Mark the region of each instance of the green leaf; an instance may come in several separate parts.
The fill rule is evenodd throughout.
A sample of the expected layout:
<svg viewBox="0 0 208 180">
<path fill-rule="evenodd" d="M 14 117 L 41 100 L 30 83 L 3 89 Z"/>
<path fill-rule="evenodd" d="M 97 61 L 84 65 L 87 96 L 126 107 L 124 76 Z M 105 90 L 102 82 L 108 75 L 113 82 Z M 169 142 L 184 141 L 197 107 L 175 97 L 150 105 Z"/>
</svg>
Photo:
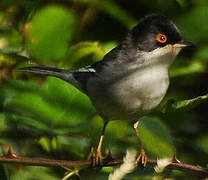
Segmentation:
<svg viewBox="0 0 208 180">
<path fill-rule="evenodd" d="M 6 125 L 6 121 L 5 116 L 4 114 L 0 114 L 0 132 L 4 131 L 7 127 Z"/>
<path fill-rule="evenodd" d="M 208 97 L 208 94 L 205 95 L 196 97 L 196 98 L 191 99 L 187 100 L 177 101 L 176 102 L 172 99 L 167 102 L 164 106 L 161 111 L 164 113 L 181 112 L 185 112 L 190 110 L 196 107 L 200 104 L 207 101 Z"/>
<path fill-rule="evenodd" d="M 57 140 L 57 137 L 52 137 L 51 143 L 52 149 L 56 150 L 59 149 L 59 144 Z"/>
<path fill-rule="evenodd" d="M 201 47 L 195 54 L 195 56 L 194 54 L 195 59 L 199 59 L 204 61 L 207 62 L 208 60 L 208 46 L 204 46 L 206 47 Z"/>
<path fill-rule="evenodd" d="M 184 59 L 178 59 L 176 63 L 175 63 L 172 68 L 171 66 L 170 75 L 171 77 L 175 77 L 182 76 L 194 73 L 198 73 L 205 72 L 206 70 L 206 65 L 202 62 L 198 60 L 194 60 L 184 61 Z"/>
<path fill-rule="evenodd" d="M 67 53 L 67 58 L 63 61 L 62 62 L 64 65 L 65 66 L 76 69 L 81 67 L 86 66 L 95 62 L 102 59 L 106 52 L 104 48 L 97 42 L 81 42 L 69 48 L 68 52 Z M 86 59 L 86 57 L 89 57 L 90 55 L 90 58 Z"/>
<path fill-rule="evenodd" d="M 175 152 L 175 148 L 173 145 L 172 138 L 169 130 L 165 125 L 159 118 L 151 117 L 142 117 L 144 118 L 140 119 L 139 128 L 140 135 L 142 143 L 145 149 L 146 150 L 154 156 L 158 158 L 172 158 Z"/>
<path fill-rule="evenodd" d="M 17 168 L 13 168 L 13 169 L 10 168 L 11 170 L 9 174 L 9 178 L 12 180 L 28 180 L 41 179 L 45 178 L 44 179 L 56 180 L 60 180 L 60 177 L 56 176 L 58 175 L 54 173 L 51 168 L 45 167 L 28 166 L 24 167 L 23 165 L 21 172 L 18 171 Z"/>
<path fill-rule="evenodd" d="M 201 137 L 196 140 L 196 145 L 201 148 L 204 152 L 208 153 L 208 135 L 204 135 L 206 136 Z"/>
<path fill-rule="evenodd" d="M 65 150 L 66 152 L 70 152 L 77 156 L 78 157 L 84 158 L 86 155 L 86 148 L 89 147 L 89 143 L 90 143 L 88 139 L 79 137 L 80 136 L 75 137 L 71 136 L 73 137 L 62 136 L 58 136 L 57 139 L 57 140 L 62 148 L 62 150 Z"/>
<path fill-rule="evenodd" d="M 186 0 L 176 0 L 181 7 L 186 7 L 188 3 L 187 2 Z"/>
<path fill-rule="evenodd" d="M 2 33 L 2 32 L 0 33 L 0 50 L 7 53 L 13 53 L 13 52 L 18 52 L 21 51 L 22 48 L 24 47 L 22 45 L 24 44 L 22 42 L 23 42 L 23 39 L 20 33 L 17 30 L 11 28 L 9 28 L 7 30 L 2 30 L 2 28 L 0 27 L 0 31 L 3 31 L 4 33 Z M 5 33 L 4 31 L 6 31 Z"/>
<path fill-rule="evenodd" d="M 44 124 L 61 127 L 68 128 L 72 130 L 79 129 L 78 123 L 87 122 L 94 113 L 95 115 L 95 110 L 90 101 L 89 102 L 89 98 L 71 85 L 67 83 L 62 80 L 55 78 L 50 78 L 40 87 L 39 87 L 33 83 L 29 83 L 20 81 L 12 81 L 9 87 L 5 88 L 5 96 L 4 107 L 6 111 L 11 113 L 11 109 L 13 113 L 22 115 L 26 122 L 28 117 L 28 123 L 35 126 L 35 122 L 32 120 L 40 121 L 39 127 L 43 129 L 45 128 Z M 55 128 L 54 130 L 59 130 Z M 76 128 L 73 127 L 76 126 Z"/>
<path fill-rule="evenodd" d="M 117 4 L 115 2 L 108 0 L 103 1 L 93 0 L 79 0 L 80 2 L 85 3 L 92 5 L 101 10 L 105 12 L 111 16 L 118 20 L 126 26 L 126 27 L 131 28 L 136 24 L 139 23 L 136 20 Z"/>
<path fill-rule="evenodd" d="M 40 62 L 48 62 L 52 60 L 56 60 L 64 57 L 65 54 L 67 50 L 68 44 L 69 41 L 74 31 L 75 27 L 75 16 L 69 11 L 59 6 L 48 6 L 44 8 L 37 12 L 33 18 L 29 28 L 28 37 L 29 41 L 28 42 L 28 48 L 34 57 Z"/>
<path fill-rule="evenodd" d="M 90 119 L 89 118 L 94 114 L 95 114 L 95 110 L 91 103 L 91 102 L 87 96 L 74 87 L 68 83 L 62 80 L 55 78 L 51 77 L 50 76 L 44 84 L 43 83 L 42 89 L 43 95 L 45 99 L 48 103 L 53 104 L 58 108 L 62 109 L 62 113 L 58 115 L 60 119 L 58 121 L 62 120 L 63 123 L 67 123 L 71 125 L 76 125 L 81 122 L 83 122 Z"/>
<path fill-rule="evenodd" d="M 208 30 L 208 26 L 206 26 L 207 22 L 208 12 L 208 8 L 207 4 L 203 3 L 200 4 L 200 0 L 198 5 L 196 2 L 195 6 L 188 11 L 182 14 L 178 20 L 178 23 L 177 23 L 180 28 L 181 32 L 183 32 L 185 38 L 189 39 L 196 43 L 202 41 L 206 39 Z"/>
<path fill-rule="evenodd" d="M 41 137 L 38 141 L 38 142 L 42 147 L 45 151 L 50 152 L 51 150 L 51 139 L 50 139 L 47 137 Z"/>
</svg>

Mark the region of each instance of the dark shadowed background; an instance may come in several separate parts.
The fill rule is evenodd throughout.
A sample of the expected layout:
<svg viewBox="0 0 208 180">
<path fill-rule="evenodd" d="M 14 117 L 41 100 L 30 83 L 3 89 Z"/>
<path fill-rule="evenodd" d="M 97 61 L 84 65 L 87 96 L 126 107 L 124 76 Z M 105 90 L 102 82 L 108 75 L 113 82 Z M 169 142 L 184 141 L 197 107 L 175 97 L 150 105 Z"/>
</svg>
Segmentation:
<svg viewBox="0 0 208 180">
<path fill-rule="evenodd" d="M 208 2 L 204 0 L 117 0 L 5 0 L 1 0 L 0 5 L 0 135 L 1 155 L 7 152 L 8 147 L 11 147 L 13 152 L 21 156 L 42 157 L 54 159 L 75 160 L 86 159 L 92 146 L 96 146 L 101 131 L 102 121 L 86 96 L 70 85 L 63 81 L 55 78 L 47 78 L 32 74 L 15 71 L 19 67 L 37 65 L 55 66 L 68 69 L 76 69 L 100 60 L 106 53 L 117 45 L 131 28 L 145 15 L 155 13 L 161 13 L 173 20 L 180 29 L 185 39 L 192 41 L 198 46 L 195 50 L 183 50 L 177 58 L 170 71 L 171 79 L 171 84 L 167 95 L 159 108 L 150 115 L 143 118 L 140 129 L 143 143 L 149 157 L 172 157 L 175 152 L 180 160 L 187 163 L 196 164 L 206 167 L 208 162 L 208 103 L 205 98 L 195 103 L 193 107 L 172 112 L 167 110 L 163 114 L 161 110 L 168 99 L 181 100 L 189 99 L 208 94 Z M 133 130 L 127 122 L 115 121 L 110 123 L 107 129 L 104 145 L 104 152 L 111 148 L 114 155 L 118 157 L 125 155 L 127 149 L 139 149 Z M 0 169 L 0 180 L 35 180 L 44 179 L 57 180 L 62 178 L 65 172 L 63 168 L 30 167 L 28 166 L 19 168 L 13 165 L 1 164 Z M 155 174 L 153 169 L 141 170 L 139 168 L 125 178 L 130 180 L 153 179 L 159 180 L 164 178 L 181 179 L 196 179 L 190 174 L 174 170 L 167 170 L 159 175 Z M 81 179 L 86 180 L 98 179 L 105 180 L 113 169 L 112 167 L 99 169 L 88 169 L 80 171 Z M 76 175 L 70 179 L 80 179 Z"/>
</svg>

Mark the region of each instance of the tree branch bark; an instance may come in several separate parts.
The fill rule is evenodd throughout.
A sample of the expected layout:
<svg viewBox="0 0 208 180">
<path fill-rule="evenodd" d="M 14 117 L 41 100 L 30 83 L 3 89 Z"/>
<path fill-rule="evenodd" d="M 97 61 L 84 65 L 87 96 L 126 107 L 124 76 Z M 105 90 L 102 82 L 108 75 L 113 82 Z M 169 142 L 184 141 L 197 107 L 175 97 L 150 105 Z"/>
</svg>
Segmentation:
<svg viewBox="0 0 208 180">
<path fill-rule="evenodd" d="M 23 157 L 15 156 L 9 156 L 5 155 L 7 156 L 0 156 L 0 163 L 9 163 L 25 165 L 38 166 L 57 166 L 71 168 L 85 168 L 83 167 L 90 168 L 94 168 L 92 165 L 92 161 L 90 160 L 73 161 L 59 160 L 50 159 L 38 158 Z M 171 163 L 171 164 L 167 166 L 167 168 L 180 170 L 192 173 L 200 177 L 208 177 L 208 170 L 197 165 L 193 165 L 184 163 Z M 108 158 L 104 159 L 102 164 L 96 167 L 112 166 L 116 166 L 122 164 L 123 160 L 120 158 L 115 158 L 117 159 L 111 158 Z M 153 166 L 157 164 L 157 160 L 155 159 L 148 159 L 147 162 L 147 166 Z"/>
</svg>

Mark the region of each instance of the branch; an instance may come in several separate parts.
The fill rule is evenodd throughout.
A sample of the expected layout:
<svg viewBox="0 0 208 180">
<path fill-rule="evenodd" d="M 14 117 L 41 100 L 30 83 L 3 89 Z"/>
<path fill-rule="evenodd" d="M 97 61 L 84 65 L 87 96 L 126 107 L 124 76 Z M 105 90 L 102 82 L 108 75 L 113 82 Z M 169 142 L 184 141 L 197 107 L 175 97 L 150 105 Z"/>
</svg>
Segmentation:
<svg viewBox="0 0 208 180">
<path fill-rule="evenodd" d="M 48 159 L 38 158 L 22 157 L 16 156 L 11 156 L 5 155 L 7 156 L 0 156 L 0 163 L 10 163 L 26 165 L 37 166 L 55 166 L 73 168 L 85 168 L 83 167 L 90 168 L 98 167 L 111 166 L 115 166 L 119 165 L 123 163 L 123 160 L 120 158 L 115 158 L 117 159 L 112 158 L 108 158 L 104 159 L 102 164 L 98 166 L 92 166 L 92 161 L 90 160 L 72 161 L 60 160 Z M 175 169 L 192 173 L 198 176 L 203 177 L 208 177 L 208 171 L 204 168 L 201 167 L 197 165 L 193 165 L 184 163 L 173 163 L 173 162 L 166 167 L 170 169 Z M 147 166 L 152 166 L 157 164 L 157 160 L 155 159 L 148 159 L 147 162 Z"/>
</svg>

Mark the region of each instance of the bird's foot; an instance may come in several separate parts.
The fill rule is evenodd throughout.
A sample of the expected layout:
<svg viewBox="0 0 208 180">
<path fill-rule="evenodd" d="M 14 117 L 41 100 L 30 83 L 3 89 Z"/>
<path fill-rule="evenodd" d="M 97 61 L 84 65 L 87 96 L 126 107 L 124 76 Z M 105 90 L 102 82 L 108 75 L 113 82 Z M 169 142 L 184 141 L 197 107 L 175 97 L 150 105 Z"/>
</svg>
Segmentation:
<svg viewBox="0 0 208 180">
<path fill-rule="evenodd" d="M 98 166 L 103 164 L 103 160 L 104 158 L 102 154 L 101 150 L 97 149 L 94 160 L 93 164 L 94 162 L 94 166 Z"/>
<path fill-rule="evenodd" d="M 147 156 L 144 150 L 145 149 L 141 149 L 140 153 L 136 160 L 136 163 L 139 164 L 139 163 L 144 167 L 146 167 L 148 157 Z"/>
<path fill-rule="evenodd" d="M 103 160 L 104 158 L 102 154 L 101 150 L 97 149 L 95 153 L 94 148 L 93 149 L 92 147 L 91 152 L 88 159 L 91 159 L 91 163 L 92 167 L 94 167 L 99 166 L 103 164 Z"/>
</svg>

